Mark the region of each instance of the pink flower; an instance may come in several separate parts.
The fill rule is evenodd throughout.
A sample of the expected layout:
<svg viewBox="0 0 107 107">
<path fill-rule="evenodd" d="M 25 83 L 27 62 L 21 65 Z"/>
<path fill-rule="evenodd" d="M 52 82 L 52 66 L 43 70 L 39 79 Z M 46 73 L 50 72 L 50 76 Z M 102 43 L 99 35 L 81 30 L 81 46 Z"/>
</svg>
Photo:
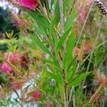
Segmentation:
<svg viewBox="0 0 107 107">
<path fill-rule="evenodd" d="M 13 85 L 13 88 L 18 89 L 19 89 L 23 86 L 21 85 L 23 84 L 17 83 Z"/>
<path fill-rule="evenodd" d="M 37 101 L 40 97 L 41 96 L 41 92 L 37 90 L 33 92 L 31 96 L 32 96 L 32 99 Z"/>
<path fill-rule="evenodd" d="M 86 17 L 86 10 L 83 5 L 82 3 L 79 3 L 77 7 L 77 11 L 79 19 L 80 22 L 84 22 L 84 21 Z"/>
<path fill-rule="evenodd" d="M 8 66 L 6 62 L 3 62 L 1 66 L 2 71 L 5 73 L 10 73 L 12 70 L 10 66 L 9 68 L 9 64 Z"/>
<path fill-rule="evenodd" d="M 11 63 L 15 61 L 19 61 L 20 63 L 21 59 L 21 55 L 16 51 L 14 53 L 8 52 L 6 57 L 6 61 L 8 59 Z"/>
<path fill-rule="evenodd" d="M 94 1 L 95 0 L 87 0 L 87 6 L 91 6 Z"/>
<path fill-rule="evenodd" d="M 18 5 L 20 5 L 26 8 L 33 10 L 38 6 L 37 0 L 14 0 L 20 4 Z"/>
<path fill-rule="evenodd" d="M 76 46 L 75 48 L 74 46 L 73 53 L 74 56 L 78 55 L 80 49 Z"/>
<path fill-rule="evenodd" d="M 78 4 L 76 6 L 78 17 L 79 22 L 83 23 L 86 18 L 87 12 L 88 12 L 91 5 L 93 4 L 94 0 L 78 0 L 76 4 Z"/>
</svg>

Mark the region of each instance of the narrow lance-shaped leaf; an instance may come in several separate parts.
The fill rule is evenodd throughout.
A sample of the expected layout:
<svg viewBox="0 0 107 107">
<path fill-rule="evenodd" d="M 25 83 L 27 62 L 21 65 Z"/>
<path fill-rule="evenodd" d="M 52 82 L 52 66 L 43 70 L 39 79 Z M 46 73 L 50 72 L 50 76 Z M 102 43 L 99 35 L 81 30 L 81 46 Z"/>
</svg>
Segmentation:
<svg viewBox="0 0 107 107">
<path fill-rule="evenodd" d="M 64 4 L 63 2 L 64 6 L 64 14 L 67 15 L 68 11 L 69 10 L 73 7 L 74 3 L 72 6 L 72 2 L 75 0 L 63 0 Z"/>
<path fill-rule="evenodd" d="M 46 53 L 50 54 L 50 51 L 49 50 L 40 39 L 38 36 L 33 34 L 33 35 L 30 36 L 35 40 L 35 44 L 39 47 Z"/>
<path fill-rule="evenodd" d="M 74 65 L 73 65 L 68 69 L 67 74 L 67 79 L 68 81 L 72 81 L 72 79 L 74 75 L 76 70 L 76 66 Z"/>
<path fill-rule="evenodd" d="M 67 30 L 66 33 L 65 31 L 63 35 L 59 40 L 56 46 L 56 51 L 58 51 L 64 43 L 67 37 L 70 32 L 71 29 Z"/>
<path fill-rule="evenodd" d="M 28 11 L 29 15 L 35 20 L 38 26 L 38 32 L 39 30 L 42 32 L 48 33 L 47 32 L 48 27 L 49 29 L 49 24 L 50 24 L 48 20 L 45 16 L 41 15 L 41 13 L 37 10 L 36 9 L 35 13 L 31 11 Z M 43 30 L 44 30 L 45 31 L 43 31 Z M 42 31 L 41 30 L 42 29 Z"/>
<path fill-rule="evenodd" d="M 68 39 L 66 47 L 66 48 L 65 52 L 66 50 L 64 60 L 64 66 L 66 67 L 63 67 L 67 69 L 70 65 L 70 64 L 72 61 L 73 60 L 72 55 L 73 49 L 75 45 L 75 41 L 76 37 L 74 33 L 71 33 L 71 34 Z"/>
<path fill-rule="evenodd" d="M 60 13 L 59 8 L 58 1 L 55 2 L 55 7 L 54 14 L 51 20 L 52 20 L 51 23 L 53 27 L 58 25 L 58 24 L 60 20 Z"/>
<path fill-rule="evenodd" d="M 73 26 L 75 21 L 74 21 L 76 17 L 76 13 L 77 14 L 75 10 L 72 10 L 72 14 L 71 15 L 67 17 L 64 27 L 64 29 L 65 33 L 68 29 L 73 28 Z"/>
<path fill-rule="evenodd" d="M 69 86 L 72 87 L 78 86 L 82 80 L 83 80 L 91 73 L 89 72 L 85 72 L 87 73 L 82 73 L 77 76 L 74 80 L 70 81 Z"/>
</svg>

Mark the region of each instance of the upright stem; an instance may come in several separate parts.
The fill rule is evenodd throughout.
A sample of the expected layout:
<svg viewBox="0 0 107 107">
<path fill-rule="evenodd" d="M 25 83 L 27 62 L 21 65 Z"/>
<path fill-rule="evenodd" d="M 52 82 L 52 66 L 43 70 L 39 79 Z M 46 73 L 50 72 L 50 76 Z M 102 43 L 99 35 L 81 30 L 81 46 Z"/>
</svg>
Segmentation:
<svg viewBox="0 0 107 107">
<path fill-rule="evenodd" d="M 67 84 L 65 71 L 63 68 L 63 73 L 64 85 L 64 107 L 68 107 L 68 99 L 67 88 Z"/>
<path fill-rule="evenodd" d="M 60 17 L 61 29 L 62 34 L 64 31 L 64 19 L 63 6 L 63 0 L 59 0 L 59 5 L 60 13 Z"/>
<path fill-rule="evenodd" d="M 66 78 L 66 73 L 64 69 L 62 69 L 62 73 L 64 84 L 64 107 L 68 107 L 68 101 L 69 103 L 68 94 L 68 88 Z M 60 61 L 63 61 L 61 53 L 59 51 L 59 55 Z"/>
<path fill-rule="evenodd" d="M 90 99 L 89 102 L 90 104 L 94 103 L 97 99 L 99 95 L 100 93 L 101 95 L 101 92 L 106 84 L 106 82 L 103 83 L 102 82 L 96 91 Z"/>
<path fill-rule="evenodd" d="M 67 87 L 66 74 L 65 70 L 63 69 L 62 68 L 62 72 L 64 83 L 64 107 L 68 107 L 68 92 L 66 91 L 68 91 Z M 64 32 L 64 17 L 63 4 L 63 0 L 59 0 L 59 4 L 60 14 L 60 20 L 61 34 L 65 33 Z M 62 61 L 63 61 L 61 54 L 60 52 L 59 54 L 61 62 Z"/>
<path fill-rule="evenodd" d="M 78 45 L 81 39 L 85 26 L 89 17 L 91 11 L 94 4 L 94 0 L 90 7 L 85 20 L 83 24 L 82 28 L 80 32 L 78 40 L 76 44 L 77 45 Z"/>
</svg>

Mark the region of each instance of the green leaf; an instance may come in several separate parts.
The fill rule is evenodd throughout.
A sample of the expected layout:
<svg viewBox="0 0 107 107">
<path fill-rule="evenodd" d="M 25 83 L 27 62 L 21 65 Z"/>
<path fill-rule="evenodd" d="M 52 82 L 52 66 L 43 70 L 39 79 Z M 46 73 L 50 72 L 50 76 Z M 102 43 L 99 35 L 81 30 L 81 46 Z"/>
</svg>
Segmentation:
<svg viewBox="0 0 107 107">
<path fill-rule="evenodd" d="M 62 84 L 58 84 L 59 92 L 59 93 L 61 97 L 61 102 L 65 101 L 64 100 L 64 93 L 63 95 L 64 91 L 64 88 Z"/>
<path fill-rule="evenodd" d="M 64 43 L 71 29 L 68 29 L 63 35 L 58 42 L 56 46 L 56 50 L 58 51 Z"/>
<path fill-rule="evenodd" d="M 73 60 L 72 55 L 73 49 L 75 45 L 75 41 L 76 37 L 74 33 L 71 33 L 71 34 L 68 39 L 66 49 L 64 60 L 64 65 L 65 67 L 63 68 L 67 69 L 72 61 Z"/>
<path fill-rule="evenodd" d="M 83 80 L 91 73 L 89 72 L 85 72 L 87 73 L 82 73 L 77 76 L 74 80 L 70 81 L 69 86 L 72 87 L 78 86 L 82 80 Z"/>
<path fill-rule="evenodd" d="M 45 32 L 46 34 L 49 27 L 49 23 L 50 24 L 47 18 L 41 14 L 37 9 L 34 14 L 34 11 L 28 11 L 29 15 L 32 16 L 32 17 L 36 22 L 38 26 L 38 31 L 44 32 L 43 33 Z M 42 31 L 41 30 L 42 28 Z"/>
<path fill-rule="evenodd" d="M 49 35 L 48 34 L 50 41 L 49 42 L 54 46 L 55 46 L 57 42 L 57 38 L 56 33 L 52 25 L 50 24 L 48 31 Z"/>
<path fill-rule="evenodd" d="M 63 80 L 61 72 L 59 71 L 55 72 L 57 71 L 52 71 L 54 72 L 50 72 L 50 76 L 56 80 L 57 84 L 59 84 L 63 85 Z"/>
<path fill-rule="evenodd" d="M 57 0 L 55 3 L 55 9 L 54 14 L 51 20 L 52 20 L 51 23 L 53 26 L 54 28 L 55 24 L 57 26 L 60 20 L 60 14 L 58 2 Z"/>
<path fill-rule="evenodd" d="M 73 27 L 75 21 L 74 21 L 76 17 L 76 13 L 77 14 L 75 10 L 75 9 L 71 12 L 73 13 L 69 16 L 68 16 L 64 26 L 64 30 L 65 32 L 69 29 Z"/>
<path fill-rule="evenodd" d="M 31 34 L 32 40 L 33 38 L 35 40 L 35 44 L 43 50 L 41 51 L 45 51 L 43 52 L 50 54 L 50 52 L 47 47 L 45 47 L 44 43 L 41 41 L 39 37 L 33 34 L 32 36 Z"/>
<path fill-rule="evenodd" d="M 74 75 L 76 70 L 76 66 L 74 65 L 72 65 L 67 72 L 67 79 L 68 81 L 72 80 L 72 79 Z"/>
<path fill-rule="evenodd" d="M 63 0 L 64 4 L 63 2 L 64 6 L 64 10 L 65 16 L 67 14 L 68 10 L 70 10 L 71 7 L 72 9 L 73 3 L 72 5 L 73 0 Z"/>
<path fill-rule="evenodd" d="M 39 25 L 34 23 L 34 26 L 33 26 L 35 29 L 35 31 L 40 33 L 42 35 L 40 36 L 45 35 L 46 35 L 46 32 L 43 27 L 39 26 Z"/>
</svg>

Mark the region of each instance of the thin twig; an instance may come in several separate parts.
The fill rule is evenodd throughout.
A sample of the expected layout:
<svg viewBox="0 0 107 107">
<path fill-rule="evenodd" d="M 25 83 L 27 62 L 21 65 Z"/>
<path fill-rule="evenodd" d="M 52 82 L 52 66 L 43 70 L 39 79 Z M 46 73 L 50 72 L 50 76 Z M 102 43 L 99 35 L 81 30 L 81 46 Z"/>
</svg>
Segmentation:
<svg viewBox="0 0 107 107">
<path fill-rule="evenodd" d="M 92 4 L 90 7 L 85 20 L 82 27 L 78 40 L 76 44 L 76 47 L 78 43 L 79 43 L 82 36 L 82 34 L 84 30 L 86 24 L 91 11 L 94 4 L 94 0 Z"/>
<path fill-rule="evenodd" d="M 100 85 L 91 98 L 90 97 L 89 103 L 91 104 L 95 102 L 100 94 L 101 94 L 101 92 L 104 88 L 104 87 L 106 84 L 106 82 L 102 83 Z"/>
<path fill-rule="evenodd" d="M 60 17 L 61 27 L 61 31 L 63 34 L 64 30 L 64 19 L 63 6 L 63 0 L 59 0 L 59 5 L 60 13 Z"/>
</svg>

